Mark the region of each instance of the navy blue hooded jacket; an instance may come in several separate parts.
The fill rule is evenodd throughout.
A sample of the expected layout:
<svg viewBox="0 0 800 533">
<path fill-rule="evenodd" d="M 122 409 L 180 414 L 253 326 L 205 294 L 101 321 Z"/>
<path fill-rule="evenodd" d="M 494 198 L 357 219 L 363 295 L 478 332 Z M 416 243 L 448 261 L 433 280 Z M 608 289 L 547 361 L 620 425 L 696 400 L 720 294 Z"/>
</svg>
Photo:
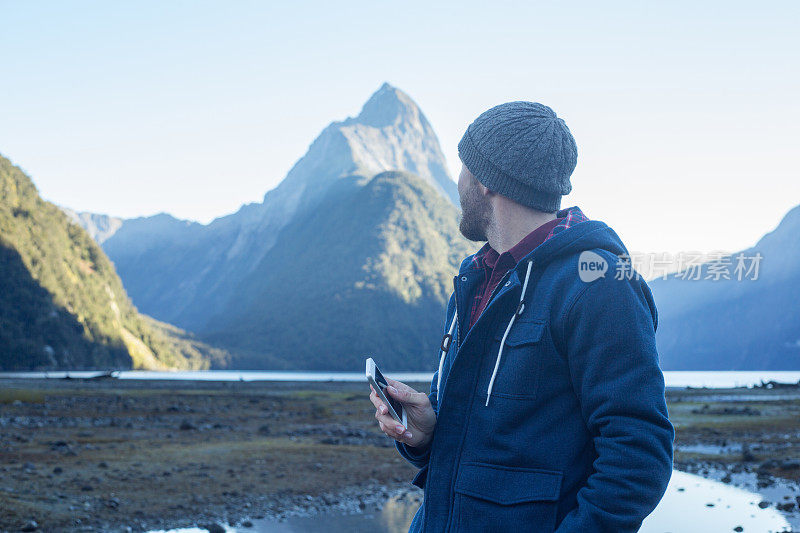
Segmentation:
<svg viewBox="0 0 800 533">
<path fill-rule="evenodd" d="M 468 295 L 483 273 L 470 267 L 472 255 L 463 260 L 448 304 L 444 332 L 454 327 L 452 343 L 432 381 L 429 397 L 438 418 L 431 444 L 424 451 L 397 442 L 400 454 L 420 469 L 412 483 L 424 489 L 424 500 L 411 525 L 410 532 L 476 531 L 595 532 L 635 532 L 663 495 L 672 472 L 674 429 L 667 416 L 663 375 L 659 367 L 655 339 L 657 314 L 651 290 L 623 258 L 629 254 L 615 232 L 602 221 L 587 220 L 560 232 L 530 252 L 501 281 L 483 313 L 468 332 Z M 581 281 L 578 261 L 582 258 L 607 263 L 605 274 L 592 281 Z"/>
</svg>

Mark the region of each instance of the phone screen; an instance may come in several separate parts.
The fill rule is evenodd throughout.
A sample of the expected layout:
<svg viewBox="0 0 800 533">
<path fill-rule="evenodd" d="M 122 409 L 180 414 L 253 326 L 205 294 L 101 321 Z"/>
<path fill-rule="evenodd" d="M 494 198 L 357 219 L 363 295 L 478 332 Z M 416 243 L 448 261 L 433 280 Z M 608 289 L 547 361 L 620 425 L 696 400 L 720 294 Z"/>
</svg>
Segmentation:
<svg viewBox="0 0 800 533">
<path fill-rule="evenodd" d="M 392 407 L 398 416 L 402 417 L 402 404 L 394 398 L 385 390 L 388 384 L 376 364 L 375 369 L 375 380 L 383 392 Z"/>
</svg>

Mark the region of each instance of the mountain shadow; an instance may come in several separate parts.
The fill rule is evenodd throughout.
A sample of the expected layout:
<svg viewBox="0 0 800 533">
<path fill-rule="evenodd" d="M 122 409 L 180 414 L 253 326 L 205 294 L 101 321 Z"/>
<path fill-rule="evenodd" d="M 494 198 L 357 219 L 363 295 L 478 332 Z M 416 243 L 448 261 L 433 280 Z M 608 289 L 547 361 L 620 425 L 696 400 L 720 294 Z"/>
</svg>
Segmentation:
<svg viewBox="0 0 800 533">
<path fill-rule="evenodd" d="M 91 342 L 84 334 L 84 326 L 70 313 L 54 302 L 53 295 L 46 290 L 31 275 L 18 252 L 0 240 L 0 368 L 7 370 L 33 370 L 57 368 L 129 368 L 132 362 L 127 350 L 122 342 Z"/>
</svg>

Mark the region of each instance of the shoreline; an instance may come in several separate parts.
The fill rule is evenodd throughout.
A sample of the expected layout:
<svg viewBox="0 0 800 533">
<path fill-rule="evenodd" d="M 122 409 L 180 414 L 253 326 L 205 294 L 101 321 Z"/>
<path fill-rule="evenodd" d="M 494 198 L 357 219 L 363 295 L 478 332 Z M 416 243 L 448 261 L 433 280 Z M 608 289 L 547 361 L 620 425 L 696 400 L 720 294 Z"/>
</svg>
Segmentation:
<svg viewBox="0 0 800 533">
<path fill-rule="evenodd" d="M 344 514 L 378 508 L 391 497 L 419 498 L 422 492 L 409 483 L 416 471 L 394 451 L 393 442 L 376 428 L 366 383 L 332 382 L 182 381 L 184 380 L 51 379 L 0 379 L 0 530 L 17 531 L 34 520 L 38 531 L 144 531 L 219 524 L 244 526 L 247 521 L 331 513 Z M 675 468 L 759 492 L 798 527 L 798 500 L 783 496 L 800 493 L 800 391 L 797 387 L 701 389 L 669 389 L 666 394 L 671 418 L 676 427 Z M 418 390 L 427 388 L 428 383 L 412 383 Z"/>
</svg>

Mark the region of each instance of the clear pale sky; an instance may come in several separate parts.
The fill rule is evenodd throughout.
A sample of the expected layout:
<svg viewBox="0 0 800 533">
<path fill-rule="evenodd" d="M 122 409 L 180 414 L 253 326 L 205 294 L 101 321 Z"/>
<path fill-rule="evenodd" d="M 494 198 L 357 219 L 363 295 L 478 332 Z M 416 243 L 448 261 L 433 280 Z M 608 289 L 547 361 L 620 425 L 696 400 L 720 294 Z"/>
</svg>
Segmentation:
<svg viewBox="0 0 800 533">
<path fill-rule="evenodd" d="M 357 114 L 363 103 L 385 80 L 405 91 L 419 104 L 437 132 L 454 178 L 460 167 L 456 146 L 466 126 L 484 109 L 508 100 L 534 100 L 551 106 L 569 124 L 579 146 L 578 165 L 564 206 L 579 205 L 589 217 L 604 220 L 616 229 L 632 252 L 737 250 L 751 245 L 800 200 L 800 31 L 800 2 L 534 3 L 325 2 L 0 2 L 0 152 L 29 172 L 45 199 L 71 208 L 126 217 L 168 212 L 178 217 L 206 222 L 256 200 L 278 183 L 327 123 Z"/>
</svg>

